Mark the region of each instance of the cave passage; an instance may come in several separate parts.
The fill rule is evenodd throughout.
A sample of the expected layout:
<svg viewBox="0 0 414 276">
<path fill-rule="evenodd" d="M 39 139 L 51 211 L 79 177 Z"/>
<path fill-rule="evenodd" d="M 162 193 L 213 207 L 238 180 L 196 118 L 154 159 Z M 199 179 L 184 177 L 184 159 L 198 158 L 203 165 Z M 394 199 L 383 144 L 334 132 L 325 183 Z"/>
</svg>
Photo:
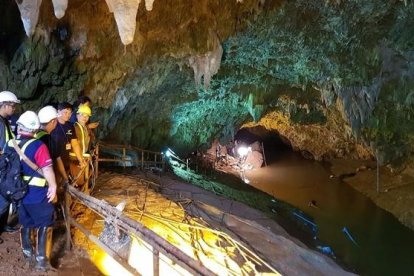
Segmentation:
<svg viewBox="0 0 414 276">
<path fill-rule="evenodd" d="M 280 155 L 279 153 L 292 151 L 292 148 L 288 141 L 282 137 L 276 132 L 267 130 L 261 126 L 250 128 L 243 128 L 238 131 L 235 135 L 234 140 L 247 145 L 251 144 L 257 141 L 262 143 L 266 156 L 266 160 L 272 162 L 278 159 Z"/>
</svg>

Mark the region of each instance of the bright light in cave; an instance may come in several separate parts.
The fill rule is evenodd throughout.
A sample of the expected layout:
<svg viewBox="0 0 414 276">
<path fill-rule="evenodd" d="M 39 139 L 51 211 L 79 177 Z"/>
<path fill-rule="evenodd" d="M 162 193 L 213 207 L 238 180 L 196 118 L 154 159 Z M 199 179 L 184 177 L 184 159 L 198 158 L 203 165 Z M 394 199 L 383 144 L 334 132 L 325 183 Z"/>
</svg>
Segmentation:
<svg viewBox="0 0 414 276">
<path fill-rule="evenodd" d="M 101 272 L 105 275 L 123 275 L 127 276 L 131 275 L 132 276 L 133 275 L 104 251 L 100 249 L 97 249 L 93 255 L 91 257 L 92 260 L 96 265 Z"/>
<path fill-rule="evenodd" d="M 185 253 L 195 258 L 194 253 L 197 250 L 197 256 L 204 265 L 218 275 L 240 275 L 247 270 L 252 272 L 252 267 L 249 267 L 250 263 L 244 266 L 240 266 L 233 260 L 231 256 L 218 246 L 211 246 L 219 243 L 220 237 L 212 233 L 207 228 L 195 243 L 205 248 L 209 247 L 211 252 L 205 253 L 199 248 L 195 248 L 189 243 L 187 243 L 180 238 L 171 242 L 179 247 Z M 128 261 L 129 265 L 137 270 L 141 275 L 150 276 L 154 275 L 153 263 L 154 263 L 152 246 L 140 239 L 132 237 L 132 241 Z M 109 255 L 102 250 L 98 249 L 93 253 L 92 260 L 104 275 L 133 275 Z M 190 273 L 167 257 L 160 253 L 159 256 L 159 274 L 171 276 L 178 275 L 192 275 Z M 174 230 L 156 226 L 157 229 L 165 234 L 171 239 L 175 236 Z"/>
<path fill-rule="evenodd" d="M 242 157 L 246 156 L 250 151 L 251 153 L 252 148 L 251 150 L 251 147 L 246 147 L 242 146 L 238 148 L 237 151 L 239 156 Z"/>
</svg>

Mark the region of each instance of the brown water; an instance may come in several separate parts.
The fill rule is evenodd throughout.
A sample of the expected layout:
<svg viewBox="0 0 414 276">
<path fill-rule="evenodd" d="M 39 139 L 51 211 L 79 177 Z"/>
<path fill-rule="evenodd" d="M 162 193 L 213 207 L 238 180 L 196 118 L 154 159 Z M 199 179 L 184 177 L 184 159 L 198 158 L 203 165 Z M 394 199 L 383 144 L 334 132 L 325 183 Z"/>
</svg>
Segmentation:
<svg viewBox="0 0 414 276">
<path fill-rule="evenodd" d="M 401 224 L 394 216 L 373 204 L 369 199 L 340 180 L 335 178 L 330 178 L 330 172 L 324 164 L 315 161 L 305 160 L 298 154 L 285 150 L 277 154 L 276 158 L 266 167 L 254 170 L 246 174 L 252 186 L 272 195 L 276 198 L 289 203 L 311 215 L 318 226 L 317 238 L 314 245 L 323 245 L 330 246 L 333 250 L 337 260 L 342 263 L 353 272 L 363 275 L 414 275 L 414 232 Z M 309 201 L 316 201 L 316 207 L 309 207 Z M 350 236 L 343 231 L 345 226 Z"/>
</svg>

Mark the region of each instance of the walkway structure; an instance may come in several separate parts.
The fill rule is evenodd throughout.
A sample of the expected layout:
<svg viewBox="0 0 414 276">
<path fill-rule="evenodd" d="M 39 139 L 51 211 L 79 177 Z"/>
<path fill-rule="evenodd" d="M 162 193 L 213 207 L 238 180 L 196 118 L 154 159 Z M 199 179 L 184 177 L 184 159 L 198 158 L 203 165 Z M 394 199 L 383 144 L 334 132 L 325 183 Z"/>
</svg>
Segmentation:
<svg viewBox="0 0 414 276">
<path fill-rule="evenodd" d="M 68 187 L 66 203 L 66 218 L 67 228 L 74 227 L 76 231 L 81 232 L 92 242 L 98 246 L 103 253 L 92 258 L 99 268 L 108 274 L 155 275 L 215 275 L 219 274 L 236 275 L 254 273 L 263 270 L 278 274 L 274 269 L 239 242 L 223 232 L 210 228 L 201 221 L 196 222 L 178 205 L 156 193 L 160 188 L 156 183 L 126 176 L 122 176 L 115 182 L 98 183 L 99 190 L 94 193 L 98 198 L 103 196 L 105 200 L 99 199 L 83 193 L 74 187 Z M 98 154 L 95 160 L 95 171 L 98 167 L 98 162 L 114 162 L 125 165 L 134 164 L 139 168 L 164 169 L 164 162 L 162 154 L 124 145 L 111 145 L 99 143 L 97 152 L 113 153 L 115 157 L 103 156 Z M 75 213 L 80 210 L 79 204 L 83 205 L 81 220 Z M 72 212 L 68 211 L 69 202 L 78 208 L 72 208 Z M 168 216 L 165 211 L 172 214 L 172 218 Z M 179 210 L 174 209 L 172 205 L 176 205 Z M 155 207 L 157 212 L 149 211 Z M 99 220 L 96 214 L 104 219 Z M 68 236 L 68 242 L 72 237 Z M 113 207 L 120 202 L 119 206 Z"/>
</svg>

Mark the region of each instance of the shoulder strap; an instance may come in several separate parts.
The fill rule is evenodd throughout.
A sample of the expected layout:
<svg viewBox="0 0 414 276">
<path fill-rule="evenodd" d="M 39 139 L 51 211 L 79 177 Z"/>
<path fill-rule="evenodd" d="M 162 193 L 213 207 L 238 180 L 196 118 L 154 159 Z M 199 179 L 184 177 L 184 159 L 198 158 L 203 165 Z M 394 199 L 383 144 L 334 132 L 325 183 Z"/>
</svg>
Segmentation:
<svg viewBox="0 0 414 276">
<path fill-rule="evenodd" d="M 85 153 L 86 153 L 85 137 L 85 133 L 82 125 L 78 122 L 74 123 L 79 126 L 78 127 L 80 130 L 82 137 L 82 154 Z"/>
<path fill-rule="evenodd" d="M 11 128 L 8 120 L 7 119 L 0 116 L 1 117 L 3 121 L 5 126 L 6 142 L 12 139 L 14 139 L 14 135 L 12 131 L 11 132 Z"/>
<path fill-rule="evenodd" d="M 38 173 L 43 176 L 43 173 L 38 166 L 31 161 L 24 153 L 24 151 L 30 143 L 36 140 L 37 139 L 31 139 L 24 144 L 22 148 L 23 149 L 20 149 L 15 139 L 13 137 L 12 142 L 14 148 L 17 152 L 22 160 L 31 168 Z"/>
</svg>

